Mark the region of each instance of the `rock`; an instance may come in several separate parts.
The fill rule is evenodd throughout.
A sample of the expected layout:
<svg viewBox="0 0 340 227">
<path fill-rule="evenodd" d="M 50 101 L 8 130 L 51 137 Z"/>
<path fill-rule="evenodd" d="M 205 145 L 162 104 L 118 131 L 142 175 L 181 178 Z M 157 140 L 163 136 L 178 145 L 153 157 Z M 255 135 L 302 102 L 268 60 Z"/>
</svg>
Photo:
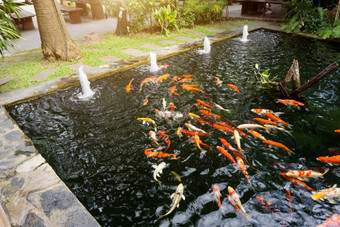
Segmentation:
<svg viewBox="0 0 340 227">
<path fill-rule="evenodd" d="M 13 123 L 12 121 L 8 119 L 9 120 L 1 121 L 0 122 L 0 128 L 4 128 L 10 130 L 15 128 Z"/>
<path fill-rule="evenodd" d="M 45 227 L 43 219 L 42 219 L 38 216 L 35 214 L 31 212 L 29 212 L 26 216 L 26 218 L 23 225 L 21 226 L 24 227 L 33 227 L 31 226 L 38 227 Z"/>
<path fill-rule="evenodd" d="M 40 198 L 40 202 L 42 207 L 44 211 L 47 216 L 50 216 L 50 214 L 54 209 L 65 210 L 71 207 L 75 203 L 77 202 L 75 196 L 71 193 L 62 189 L 57 189 L 59 190 L 49 190 L 42 193 Z"/>
<path fill-rule="evenodd" d="M 10 142 L 12 142 L 17 141 L 23 137 L 23 134 L 18 130 L 13 130 L 15 131 L 11 131 L 6 134 L 5 135 L 5 139 Z"/>
<path fill-rule="evenodd" d="M 16 172 L 19 173 L 28 172 L 33 170 L 45 162 L 45 159 L 40 155 L 38 155 L 23 163 L 16 168 Z"/>
<path fill-rule="evenodd" d="M 20 179 L 16 177 L 12 178 L 9 184 L 7 184 L 2 188 L 1 193 L 2 195 L 7 196 L 8 196 L 15 193 L 16 192 L 21 189 L 24 183 L 24 179 Z"/>
</svg>

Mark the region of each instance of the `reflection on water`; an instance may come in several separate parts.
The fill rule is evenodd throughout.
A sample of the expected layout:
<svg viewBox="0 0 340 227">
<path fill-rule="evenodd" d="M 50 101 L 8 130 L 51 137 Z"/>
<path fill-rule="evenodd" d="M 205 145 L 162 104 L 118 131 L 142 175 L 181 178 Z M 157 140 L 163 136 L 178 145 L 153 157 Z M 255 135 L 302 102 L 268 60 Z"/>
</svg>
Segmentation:
<svg viewBox="0 0 340 227">
<path fill-rule="evenodd" d="M 110 77 L 91 82 L 91 87 L 97 92 L 90 102 L 76 102 L 72 97 L 80 92 L 80 87 L 71 88 L 41 97 L 28 103 L 22 103 L 8 108 L 12 116 L 63 180 L 98 221 L 103 226 L 145 226 L 155 225 L 240 226 L 246 225 L 269 226 L 314 226 L 321 223 L 335 211 L 340 209 L 340 205 L 311 200 L 311 192 L 280 177 L 279 173 L 294 169 L 316 169 L 322 171 L 326 165 L 315 160 L 317 156 L 329 156 L 328 147 L 340 147 L 339 137 L 333 130 L 340 127 L 340 69 L 305 92 L 308 100 L 306 111 L 301 111 L 275 103 L 275 95 L 254 85 L 253 73 L 255 63 L 259 64 L 262 70 L 269 69 L 271 74 L 284 78 L 293 60 L 298 59 L 303 83 L 333 62 L 340 60 L 340 47 L 334 44 L 261 31 L 249 34 L 247 43 L 239 43 L 239 37 L 213 45 L 209 55 L 201 55 L 194 51 L 164 60 L 160 63 L 172 65 L 155 73 L 150 73 L 148 64 Z M 139 85 L 142 80 L 153 75 L 159 76 L 170 72 L 171 77 L 187 74 L 195 74 L 193 84 L 200 84 L 207 97 L 232 112 L 213 110 L 218 114 L 233 121 L 236 125 L 251 121 L 254 116 L 249 110 L 253 108 L 266 108 L 285 113 L 281 118 L 292 125 L 293 137 L 281 132 L 270 135 L 263 132 L 267 139 L 281 142 L 293 150 L 295 154 L 290 156 L 283 150 L 268 146 L 254 138 L 243 138 L 242 143 L 247 159 L 260 173 L 248 168 L 248 173 L 255 190 L 250 189 L 245 176 L 227 159 L 217 153 L 216 146 L 220 146 L 219 138 L 224 138 L 235 146 L 230 134 L 225 134 L 193 121 L 191 123 L 207 131 L 214 131 L 211 136 L 200 139 L 214 148 L 201 158 L 199 149 L 185 138 L 181 142 L 176 134 L 177 126 L 185 127 L 175 122 L 172 129 L 163 118 L 156 118 L 154 108 L 162 109 L 162 97 L 176 105 L 176 111 L 183 112 L 189 105 L 193 113 L 200 114 L 194 105 L 196 98 L 202 98 L 200 93 L 189 93 L 177 88 L 181 98 L 169 95 L 169 79 L 156 85 L 145 84 L 141 90 Z M 147 134 L 153 127 L 141 124 L 137 117 L 149 117 L 155 120 L 159 130 L 164 130 L 170 136 L 171 146 L 168 152 L 176 154 L 180 160 L 147 158 L 144 154 L 144 149 L 154 146 Z M 176 172 L 182 179 L 186 200 L 182 200 L 174 212 L 155 224 L 154 220 L 168 211 L 171 203 L 170 195 L 175 191 L 179 183 L 170 171 Z M 245 208 L 254 222 L 250 223 L 232 208 L 226 197 L 228 185 L 233 187 L 238 193 Z M 323 179 L 312 180 L 306 184 L 313 188 L 320 189 L 330 187 L 339 182 L 340 170 L 332 167 Z M 219 210 L 211 194 L 214 183 L 221 187 L 221 204 L 226 208 L 223 212 Z M 153 178 L 153 165 L 157 165 L 163 161 L 168 164 L 159 178 L 162 182 L 161 187 Z M 274 214 L 263 208 L 255 196 L 261 196 L 273 206 Z M 292 216 L 287 198 L 287 188 L 292 193 Z M 125 88 L 130 79 L 134 79 L 131 92 L 126 95 Z M 239 94 L 228 88 L 227 83 L 238 85 Z M 211 76 L 220 77 L 223 82 L 219 87 Z M 147 106 L 142 105 L 145 96 L 150 100 Z"/>
</svg>

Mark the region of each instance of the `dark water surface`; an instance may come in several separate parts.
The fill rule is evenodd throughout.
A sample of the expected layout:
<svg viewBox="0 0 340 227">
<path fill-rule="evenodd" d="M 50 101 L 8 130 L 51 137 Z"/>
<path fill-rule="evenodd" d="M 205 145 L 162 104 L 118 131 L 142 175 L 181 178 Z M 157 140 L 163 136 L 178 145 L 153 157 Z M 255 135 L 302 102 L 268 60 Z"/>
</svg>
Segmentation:
<svg viewBox="0 0 340 227">
<path fill-rule="evenodd" d="M 340 209 L 340 204 L 311 200 L 312 193 L 302 186 L 290 184 L 278 174 L 295 169 L 315 169 L 321 171 L 331 168 L 324 178 L 310 180 L 307 185 L 318 190 L 340 184 L 340 170 L 316 160 L 317 156 L 329 156 L 328 147 L 340 147 L 340 135 L 335 133 L 333 129 L 340 129 L 340 73 L 339 69 L 305 92 L 308 102 L 306 110 L 301 111 L 275 103 L 275 95 L 255 85 L 253 76 L 254 64 L 259 64 L 262 71 L 269 69 L 271 74 L 283 80 L 294 58 L 299 61 L 302 84 L 332 63 L 340 60 L 340 45 L 263 31 L 249 33 L 250 42 L 241 43 L 238 37 L 213 45 L 211 55 L 201 55 L 193 51 L 158 62 L 172 65 L 154 74 L 149 72 L 149 64 L 106 78 L 91 82 L 91 87 L 97 92 L 91 101 L 78 101 L 76 95 L 81 91 L 80 86 L 60 91 L 26 103 L 22 103 L 8 108 L 9 112 L 61 178 L 102 226 L 253 226 L 315 226 L 321 223 L 334 212 Z M 253 108 L 266 108 L 287 113 L 280 118 L 293 125 L 292 136 L 281 132 L 274 134 L 261 133 L 268 139 L 282 143 L 293 150 L 295 154 L 289 157 L 283 149 L 267 146 L 254 137 L 241 139 L 247 160 L 262 173 L 247 168 L 254 190 L 250 188 L 244 175 L 227 159 L 219 155 L 216 146 L 221 146 L 218 138 L 224 138 L 236 147 L 231 136 L 191 120 L 191 123 L 207 131 L 214 131 L 210 137 L 201 137 L 203 142 L 214 147 L 202 158 L 199 149 L 184 136 L 181 142 L 176 134 L 178 123 L 172 128 L 162 119 L 155 116 L 155 108 L 162 109 L 162 98 L 174 103 L 181 113 L 188 106 L 192 106 L 191 112 L 199 114 L 197 107 L 193 106 L 200 93 L 192 94 L 178 88 L 183 103 L 175 96 L 170 96 L 168 83 L 174 75 L 195 74 L 193 84 L 200 84 L 208 97 L 216 103 L 231 110 L 230 114 L 214 108 L 213 112 L 231 120 L 237 125 L 251 121 L 254 116 L 249 110 Z M 164 130 L 170 135 L 171 145 L 168 152 L 176 154 L 180 160 L 154 159 L 144 155 L 144 149 L 154 147 L 147 133 L 153 128 L 137 121 L 137 117 L 149 117 L 155 120 L 159 130 Z M 156 218 L 168 211 L 171 203 L 170 195 L 177 189 L 178 182 L 170 171 L 175 171 L 182 179 L 186 200 L 182 200 L 173 213 L 155 223 Z M 250 223 L 233 209 L 226 197 L 228 185 L 237 191 L 246 210 L 254 221 Z M 159 76 L 170 72 L 171 78 L 158 85 L 145 84 L 141 91 L 138 84 L 145 78 L 154 75 Z M 159 178 L 162 182 L 161 188 L 154 180 L 152 165 L 166 161 L 167 166 Z M 221 188 L 223 211 L 219 210 L 211 194 L 214 183 Z M 274 206 L 276 214 L 263 209 L 255 196 L 262 196 Z M 291 191 L 293 212 L 291 217 L 286 194 L 287 188 Z M 236 84 L 240 91 L 239 95 L 228 87 L 228 83 Z M 220 87 L 210 76 L 219 76 L 224 83 Z M 132 78 L 132 92 L 126 95 L 125 88 Z M 141 104 L 147 95 L 150 103 L 145 107 Z"/>
</svg>

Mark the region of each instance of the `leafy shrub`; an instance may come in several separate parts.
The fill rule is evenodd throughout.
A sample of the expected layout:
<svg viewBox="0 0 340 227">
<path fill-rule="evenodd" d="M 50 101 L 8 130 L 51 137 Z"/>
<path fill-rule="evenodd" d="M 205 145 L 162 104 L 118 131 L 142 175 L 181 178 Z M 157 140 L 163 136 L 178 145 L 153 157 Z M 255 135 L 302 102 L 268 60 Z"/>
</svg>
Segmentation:
<svg viewBox="0 0 340 227">
<path fill-rule="evenodd" d="M 177 21 L 176 19 L 177 15 L 177 11 L 171 9 L 170 5 L 166 6 L 168 7 L 161 7 L 153 12 L 153 17 L 157 20 L 161 27 L 161 31 L 165 33 L 166 36 L 168 36 L 173 28 L 176 28 L 178 31 Z"/>
</svg>

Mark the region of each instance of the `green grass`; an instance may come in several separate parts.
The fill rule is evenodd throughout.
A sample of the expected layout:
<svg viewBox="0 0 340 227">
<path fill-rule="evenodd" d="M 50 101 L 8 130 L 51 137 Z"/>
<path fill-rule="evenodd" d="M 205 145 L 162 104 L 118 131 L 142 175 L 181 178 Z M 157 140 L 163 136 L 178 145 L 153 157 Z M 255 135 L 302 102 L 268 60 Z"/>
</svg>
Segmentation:
<svg viewBox="0 0 340 227">
<path fill-rule="evenodd" d="M 70 62 L 58 62 L 50 63 L 43 60 L 41 50 L 40 48 L 13 53 L 12 55 L 8 56 L 2 61 L 0 61 L 0 78 L 7 77 L 16 77 L 16 79 L 6 84 L 0 86 L 0 93 L 8 92 L 12 90 L 27 87 L 42 82 L 40 81 L 31 80 L 31 78 L 45 69 L 58 68 L 56 72 L 52 74 L 44 81 L 68 75 L 74 73 L 75 71 L 69 68 L 69 65 L 81 62 L 90 66 L 98 66 L 106 63 L 98 58 L 108 55 L 111 55 L 123 59 L 131 58 L 131 56 L 120 51 L 128 48 L 132 48 L 147 52 L 152 51 L 153 50 L 141 47 L 144 44 L 151 44 L 165 47 L 170 45 L 160 43 L 161 40 L 170 40 L 179 43 L 183 43 L 183 40 L 176 39 L 177 36 L 184 36 L 192 38 L 199 38 L 200 36 L 186 32 L 189 31 L 194 31 L 202 33 L 206 35 L 213 35 L 215 32 L 208 31 L 207 28 L 212 27 L 224 30 L 228 30 L 227 28 L 220 26 L 227 24 L 237 26 L 235 23 L 239 22 L 249 24 L 257 22 L 241 21 L 222 21 L 217 23 L 209 25 L 201 25 L 188 29 L 184 28 L 177 31 L 173 31 L 168 37 L 158 34 L 148 34 L 144 33 L 138 34 L 133 34 L 126 36 L 120 37 L 110 33 L 104 35 L 104 39 L 100 42 L 91 44 L 86 44 L 78 45 L 83 56 L 78 60 Z"/>
</svg>

